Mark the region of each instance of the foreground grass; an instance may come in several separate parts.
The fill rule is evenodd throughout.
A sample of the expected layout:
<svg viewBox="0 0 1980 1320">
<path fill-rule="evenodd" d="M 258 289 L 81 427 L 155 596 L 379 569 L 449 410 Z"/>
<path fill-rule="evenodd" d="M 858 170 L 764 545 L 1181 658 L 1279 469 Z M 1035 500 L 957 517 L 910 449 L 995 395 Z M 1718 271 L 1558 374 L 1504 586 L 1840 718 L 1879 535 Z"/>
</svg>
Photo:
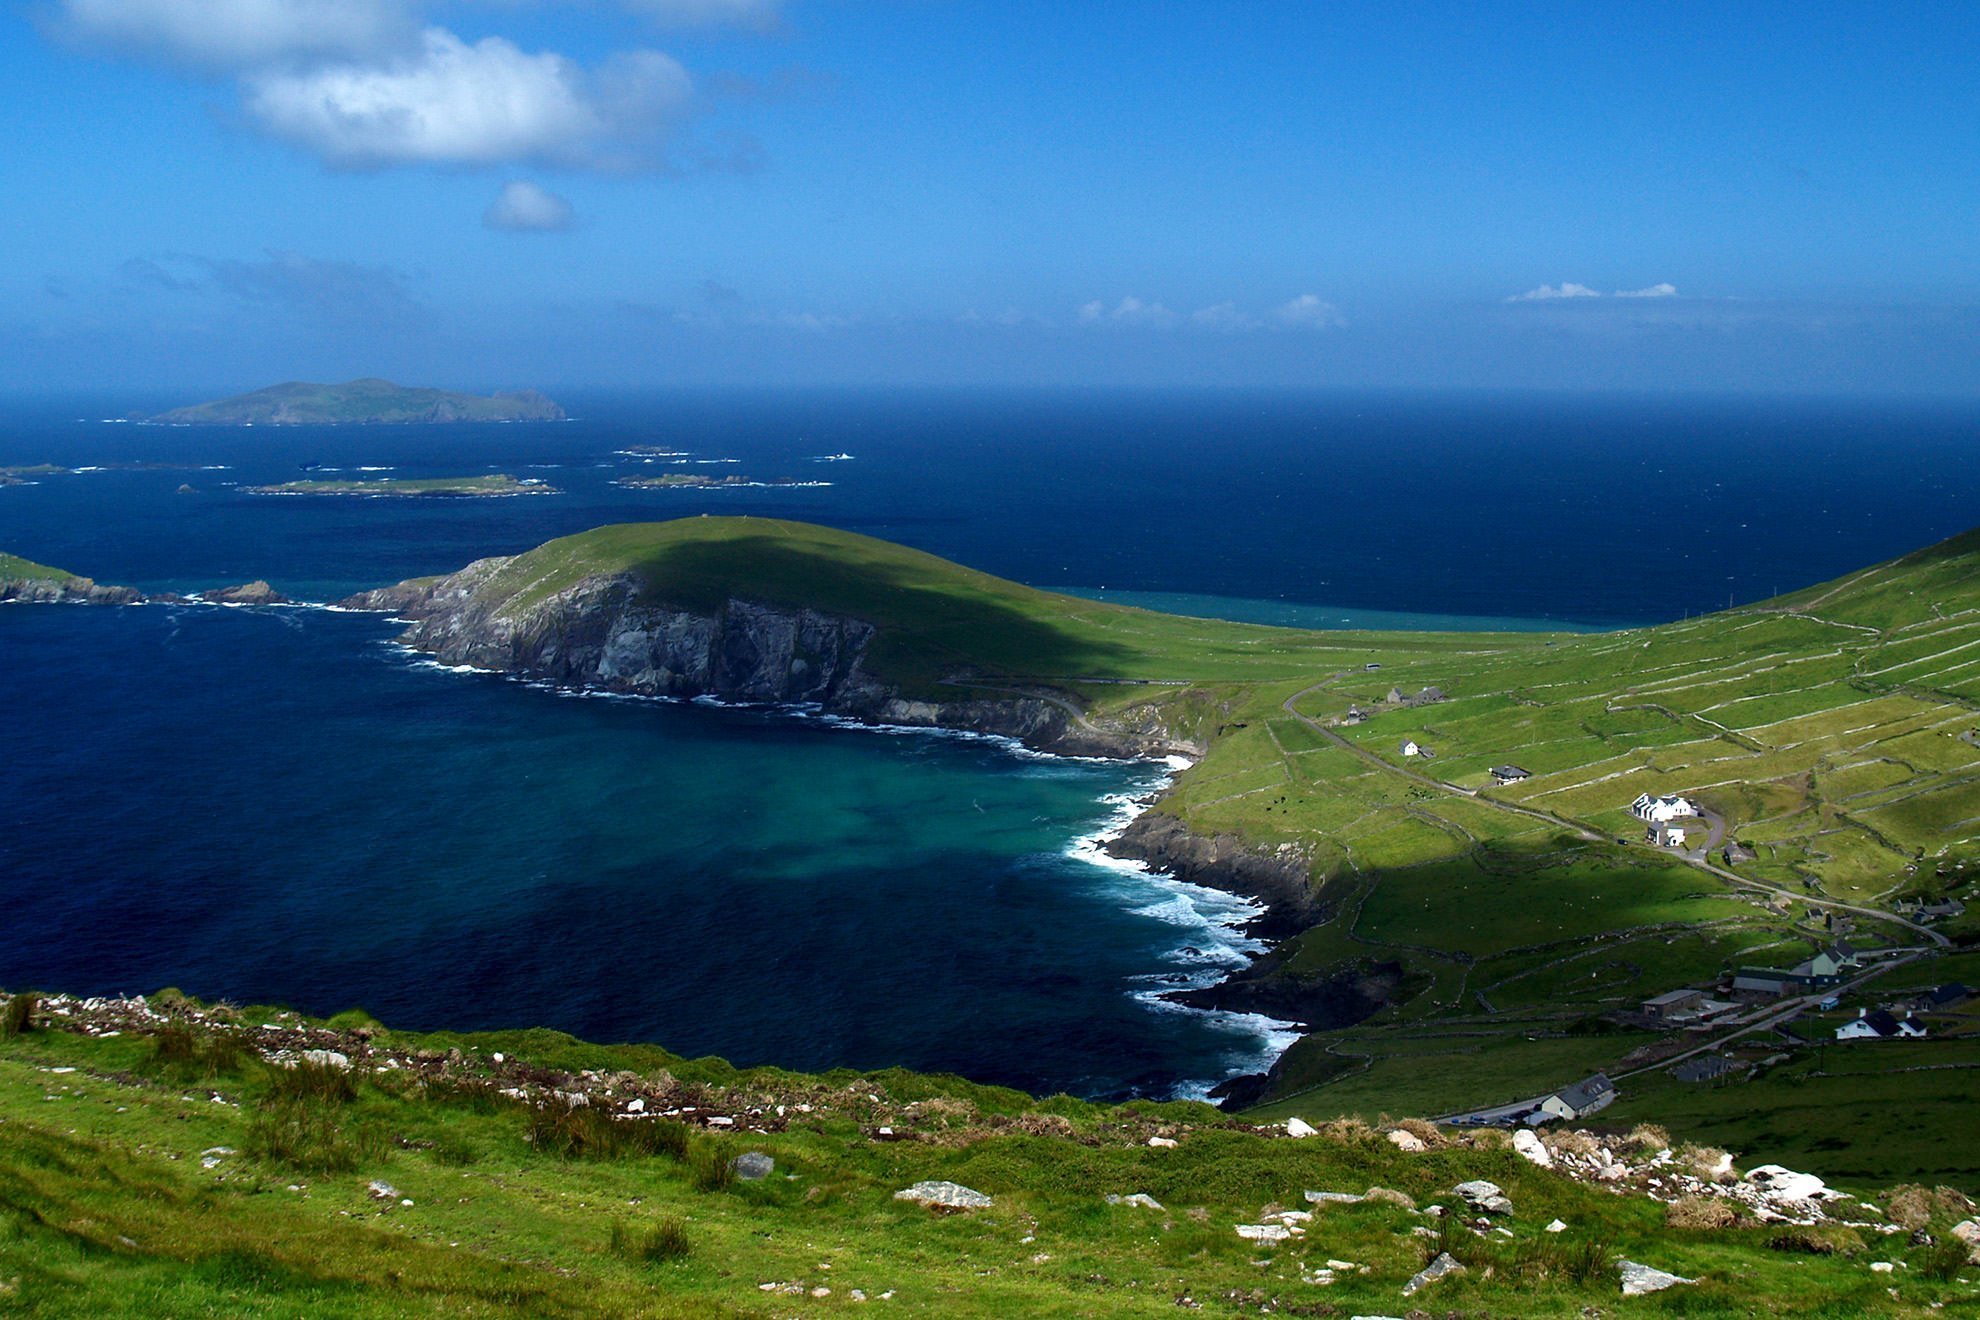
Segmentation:
<svg viewBox="0 0 1980 1320">
<path fill-rule="evenodd" d="M 1592 1305 L 1612 1315 L 1925 1314 L 1935 1304 L 1972 1302 L 1980 1272 L 1926 1280 L 1924 1250 L 1878 1236 L 1831 1257 L 1772 1249 L 1769 1230 L 1670 1230 L 1658 1203 L 1585 1186 L 1532 1167 L 1489 1140 L 1408 1156 L 1365 1127 L 1296 1142 L 1225 1121 L 1200 1105 L 1099 1107 L 902 1074 L 810 1078 L 678 1060 L 651 1049 L 604 1050 L 542 1032 L 493 1037 L 406 1036 L 374 1029 L 367 1047 L 405 1057 L 462 1049 L 441 1080 L 391 1069 L 357 1074 L 346 1087 L 286 1074 L 238 1051 L 34 1029 L 0 1043 L 0 1309 L 29 1316 L 355 1315 L 495 1314 L 688 1316 L 826 1314 L 860 1306 L 941 1315 L 1171 1315 L 1183 1298 L 1211 1314 L 1398 1314 L 1401 1284 L 1445 1245 L 1473 1267 L 1416 1302 L 1476 1315 L 1576 1316 Z M 792 1120 L 782 1131 L 732 1134 L 697 1127 L 670 1141 L 600 1151 L 546 1144 L 540 1115 L 485 1082 L 499 1046 L 510 1068 L 573 1062 L 681 1079 L 704 1106 L 785 1103 Z M 1303 1239 L 1272 1249 L 1241 1240 L 1233 1230 L 1274 1205 L 1304 1208 L 1301 1191 L 1394 1187 L 1419 1203 L 1450 1202 L 1449 1187 L 1472 1176 L 1497 1180 L 1516 1202 L 1511 1235 L 1423 1237 L 1435 1219 L 1388 1202 L 1322 1210 Z M 996 1197 L 991 1210 L 939 1216 L 894 1199 L 893 1191 L 926 1178 L 954 1179 Z M 1699 1278 L 1698 1284 L 1653 1298 L 1620 1300 L 1612 1261 L 1622 1255 Z M 256 1144 L 268 1116 L 300 1101 L 334 1137 L 279 1150 Z M 774 1156 L 776 1172 L 754 1184 L 712 1175 L 746 1148 Z M 1330 1258 L 1368 1267 L 1326 1287 L 1306 1280 Z M 1106 1205 L 1105 1194 L 1149 1193 L 1165 1210 Z M 1896 1276 L 1871 1273 L 1869 1260 L 1919 1260 Z M 326 1140 L 349 1147 L 326 1165 L 313 1160 Z M 1176 1133 L 1175 1149 L 1149 1147 L 1149 1130 Z M 543 1058 L 515 1054 L 534 1041 Z"/>
</svg>

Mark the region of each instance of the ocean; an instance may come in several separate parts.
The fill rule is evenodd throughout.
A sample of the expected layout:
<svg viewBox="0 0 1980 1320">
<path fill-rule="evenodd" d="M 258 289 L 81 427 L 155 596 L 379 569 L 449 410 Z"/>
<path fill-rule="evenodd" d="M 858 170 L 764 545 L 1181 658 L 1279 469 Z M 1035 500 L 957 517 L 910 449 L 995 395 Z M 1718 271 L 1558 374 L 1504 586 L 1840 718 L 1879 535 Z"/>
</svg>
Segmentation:
<svg viewBox="0 0 1980 1320">
<path fill-rule="evenodd" d="M 0 609 L 0 670 L 12 699 L 0 732 L 0 984 L 102 993 L 160 989 L 329 1013 L 357 1006 L 405 1028 L 541 1027 L 797 1068 L 904 1066 L 1090 1096 L 1198 1094 L 1220 1078 L 1264 1067 L 1288 1037 L 1279 1023 L 1177 1009 L 1156 996 L 1242 964 L 1244 903 L 1110 863 L 1091 846 L 1168 772 L 1165 768 L 1041 757 L 991 740 L 847 728 L 797 713 L 568 696 L 501 677 L 446 672 L 395 647 L 385 620 L 317 609 Z M 1312 626 L 1596 627 L 1662 621 L 1805 585 L 1965 529 L 1977 508 L 1972 405 L 1639 397 L 788 392 L 565 397 L 570 423 L 397 428 L 157 428 L 101 419 L 187 401 L 138 395 L 8 401 L 0 410 L 0 465 L 48 462 L 97 469 L 0 489 L 0 550 L 143 589 L 184 591 L 260 577 L 300 600 L 320 601 L 608 522 L 726 511 L 812 520 L 898 540 L 1031 584 L 1182 611 Z M 240 486 L 365 469 L 403 478 L 501 471 L 547 480 L 564 494 L 507 500 L 339 501 L 253 497 Z M 630 491 L 611 479 L 673 469 L 827 485 Z M 620 452 L 638 445 L 684 451 L 680 466 Z"/>
</svg>

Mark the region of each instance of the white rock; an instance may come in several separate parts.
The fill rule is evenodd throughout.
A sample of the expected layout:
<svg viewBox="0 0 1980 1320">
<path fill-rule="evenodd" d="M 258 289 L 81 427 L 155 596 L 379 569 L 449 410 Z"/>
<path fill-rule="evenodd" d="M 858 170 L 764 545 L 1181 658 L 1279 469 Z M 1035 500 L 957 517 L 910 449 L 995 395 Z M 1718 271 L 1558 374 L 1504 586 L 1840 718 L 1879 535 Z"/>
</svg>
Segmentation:
<svg viewBox="0 0 1980 1320">
<path fill-rule="evenodd" d="M 1549 1168 L 1553 1166 L 1553 1157 L 1537 1134 L 1529 1128 L 1520 1128 L 1514 1134 L 1512 1141 L 1514 1150 L 1523 1157 L 1540 1167 Z"/>
<path fill-rule="evenodd" d="M 1288 1119 L 1285 1124 L 1286 1131 L 1289 1136 L 1295 1138 L 1303 1138 L 1317 1135 L 1318 1130 L 1301 1118 L 1296 1116 Z"/>
<path fill-rule="evenodd" d="M 1147 1193 L 1135 1193 L 1123 1196 L 1110 1193 L 1105 1199 L 1108 1204 L 1136 1207 L 1161 1211 L 1165 1208 Z"/>
<path fill-rule="evenodd" d="M 1158 1136 L 1151 1136 L 1148 1141 L 1148 1146 L 1154 1148 L 1176 1148 L 1179 1143 L 1174 1139 Z"/>
<path fill-rule="evenodd" d="M 1556 1219 L 1546 1226 L 1545 1231 L 1551 1234 L 1556 1234 L 1565 1231 L 1567 1226 L 1563 1221 Z"/>
<path fill-rule="evenodd" d="M 642 1098 L 635 1098 L 627 1104 L 626 1108 L 628 1113 L 641 1113 L 645 1111 L 646 1105 L 646 1101 Z"/>
<path fill-rule="evenodd" d="M 1236 1226 L 1235 1231 L 1242 1238 L 1263 1243 L 1272 1244 L 1284 1242 L 1293 1236 L 1292 1230 L 1284 1225 L 1276 1224 L 1241 1224 Z"/>
<path fill-rule="evenodd" d="M 368 1183 L 367 1188 L 369 1195 L 375 1199 L 386 1200 L 398 1199 L 399 1195 L 398 1191 L 389 1184 L 381 1180 L 373 1180 Z"/>
<path fill-rule="evenodd" d="M 1402 1290 L 1404 1296 L 1411 1296 L 1424 1287 L 1449 1275 L 1466 1273 L 1466 1268 L 1446 1251 L 1440 1254 L 1427 1266 L 1408 1281 Z"/>
<path fill-rule="evenodd" d="M 1365 1199 L 1362 1195 L 1340 1192 L 1307 1190 L 1302 1193 L 1305 1200 L 1314 1204 L 1355 1204 Z"/>
<path fill-rule="evenodd" d="M 1869 1267 L 1872 1272 L 1885 1273 L 1890 1273 L 1894 1271 L 1894 1263 L 1886 1261 L 1871 1262 Z"/>
<path fill-rule="evenodd" d="M 1426 1144 L 1412 1133 L 1401 1129 L 1397 1129 L 1386 1133 L 1387 1139 L 1401 1151 L 1409 1153 L 1421 1152 L 1427 1149 Z"/>
<path fill-rule="evenodd" d="M 1763 1193 L 1771 1201 L 1813 1201 L 1834 1195 L 1820 1178 L 1810 1174 L 1798 1173 L 1776 1164 L 1768 1164 L 1748 1171 L 1745 1181 Z"/>
<path fill-rule="evenodd" d="M 304 1062 L 319 1067 L 332 1068 L 340 1070 L 348 1070 L 350 1066 L 349 1057 L 339 1052 L 320 1049 L 311 1049 L 303 1052 L 301 1057 Z"/>
<path fill-rule="evenodd" d="M 910 1200 L 925 1207 L 941 1207 L 955 1209 L 973 1209 L 990 1207 L 994 1200 L 988 1195 L 949 1181 L 923 1181 L 895 1193 L 894 1199 Z"/>
<path fill-rule="evenodd" d="M 1632 1261 L 1624 1260 L 1619 1266 L 1623 1296 L 1637 1296 L 1660 1291 L 1676 1285 L 1695 1283 L 1694 1279 L 1686 1278 Z"/>
</svg>

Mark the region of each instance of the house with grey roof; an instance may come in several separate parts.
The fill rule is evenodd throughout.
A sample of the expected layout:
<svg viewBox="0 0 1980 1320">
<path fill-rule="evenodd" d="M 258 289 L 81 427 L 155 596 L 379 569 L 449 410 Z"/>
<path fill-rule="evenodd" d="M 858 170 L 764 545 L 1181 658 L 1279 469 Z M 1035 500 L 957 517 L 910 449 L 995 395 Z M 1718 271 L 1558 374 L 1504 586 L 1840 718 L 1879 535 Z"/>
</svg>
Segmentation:
<svg viewBox="0 0 1980 1320">
<path fill-rule="evenodd" d="M 1612 1103 L 1616 1097 L 1616 1089 L 1613 1083 L 1605 1074 L 1598 1073 L 1581 1082 L 1551 1094 L 1541 1101 L 1534 1117 L 1534 1121 L 1544 1121 L 1548 1118 L 1574 1120 L 1598 1111 Z"/>
</svg>

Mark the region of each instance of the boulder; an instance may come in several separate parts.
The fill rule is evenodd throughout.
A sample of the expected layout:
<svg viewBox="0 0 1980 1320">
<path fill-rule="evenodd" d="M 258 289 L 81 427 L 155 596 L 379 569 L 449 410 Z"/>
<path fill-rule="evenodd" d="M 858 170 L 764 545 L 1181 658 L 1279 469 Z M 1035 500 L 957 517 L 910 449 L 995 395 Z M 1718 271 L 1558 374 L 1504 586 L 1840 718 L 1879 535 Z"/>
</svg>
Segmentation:
<svg viewBox="0 0 1980 1320">
<path fill-rule="evenodd" d="M 772 1157 L 762 1151 L 749 1151 L 734 1157 L 730 1163 L 738 1179 L 745 1181 L 757 1181 L 765 1178 L 775 1169 L 775 1162 Z"/>
<path fill-rule="evenodd" d="M 1270 1245 L 1285 1242 L 1295 1235 L 1292 1228 L 1282 1224 L 1240 1224 L 1235 1227 L 1235 1232 L 1242 1238 Z"/>
<path fill-rule="evenodd" d="M 257 580 L 249 583 L 226 586 L 203 592 L 202 599 L 210 603 L 265 605 L 289 603 L 287 598 L 274 590 L 267 581 Z"/>
<path fill-rule="evenodd" d="M 1952 1227 L 1950 1233 L 1952 1237 L 1967 1245 L 1969 1249 L 1969 1263 L 1980 1264 L 1980 1219 L 1968 1219 Z"/>
<path fill-rule="evenodd" d="M 1512 1204 L 1498 1185 L 1486 1180 L 1471 1180 L 1456 1186 L 1453 1191 L 1460 1197 L 1476 1212 L 1488 1214 L 1503 1214 L 1512 1212 Z"/>
<path fill-rule="evenodd" d="M 1514 1134 L 1512 1140 L 1513 1148 L 1518 1154 L 1540 1167 L 1552 1168 L 1554 1158 L 1538 1135 L 1531 1128 L 1520 1128 Z"/>
<path fill-rule="evenodd" d="M 1425 1287 L 1449 1275 L 1466 1273 L 1466 1268 L 1447 1252 L 1440 1254 L 1406 1283 L 1402 1290 L 1403 1296 L 1411 1296 Z"/>
<path fill-rule="evenodd" d="M 340 1070 L 349 1070 L 350 1062 L 347 1056 L 339 1052 L 321 1049 L 312 1049 L 302 1052 L 302 1062 L 319 1067 Z"/>
<path fill-rule="evenodd" d="M 1811 1174 L 1798 1173 L 1776 1164 L 1767 1164 L 1749 1170 L 1744 1180 L 1771 1201 L 1816 1201 L 1834 1196 L 1820 1177 Z"/>
<path fill-rule="evenodd" d="M 1400 1150 L 1407 1153 L 1418 1153 L 1427 1149 L 1426 1143 L 1412 1133 L 1401 1129 L 1395 1129 L 1386 1134 L 1387 1139 Z"/>
<path fill-rule="evenodd" d="M 1679 1284 L 1690 1284 L 1697 1281 L 1628 1260 L 1619 1262 L 1622 1295 L 1627 1296 L 1637 1296 L 1660 1291 Z"/>
<path fill-rule="evenodd" d="M 1124 1196 L 1116 1194 L 1108 1194 L 1105 1199 L 1108 1204 L 1143 1208 L 1161 1211 L 1165 1208 L 1147 1193 L 1135 1193 Z"/>
<path fill-rule="evenodd" d="M 1151 1136 L 1148 1140 L 1148 1146 L 1152 1148 L 1175 1148 L 1179 1144 L 1175 1139 L 1159 1136 Z"/>
<path fill-rule="evenodd" d="M 990 1196 L 950 1181 L 922 1181 L 895 1193 L 894 1199 L 908 1200 L 931 1209 L 968 1210 L 990 1207 L 994 1202 Z"/>
<path fill-rule="evenodd" d="M 1287 1120 L 1285 1126 L 1288 1136 L 1295 1138 L 1303 1138 L 1317 1135 L 1317 1129 L 1299 1117 L 1295 1116 Z"/>
</svg>

